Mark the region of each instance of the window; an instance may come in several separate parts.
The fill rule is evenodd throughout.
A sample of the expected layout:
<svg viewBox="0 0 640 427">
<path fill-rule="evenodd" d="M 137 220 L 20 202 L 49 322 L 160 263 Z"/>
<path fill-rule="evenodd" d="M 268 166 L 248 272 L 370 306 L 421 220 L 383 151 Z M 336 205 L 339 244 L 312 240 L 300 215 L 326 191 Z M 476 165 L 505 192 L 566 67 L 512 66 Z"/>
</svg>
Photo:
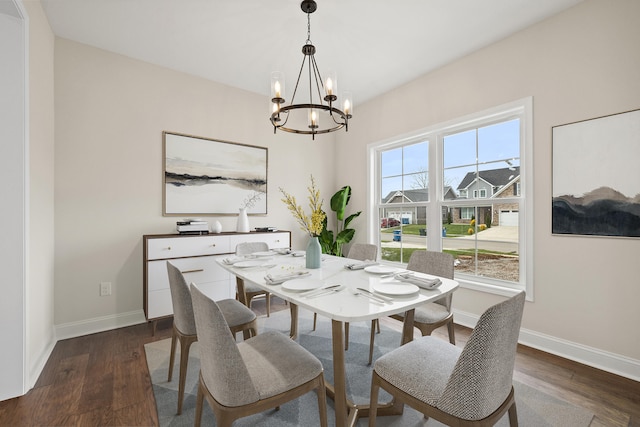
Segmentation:
<svg viewBox="0 0 640 427">
<path fill-rule="evenodd" d="M 376 183 L 371 189 L 372 208 L 378 215 L 372 219 L 382 259 L 405 264 L 414 250 L 423 249 L 450 252 L 456 260 L 456 277 L 463 286 L 481 290 L 489 290 L 508 295 L 512 289 L 525 289 L 532 298 L 532 269 L 526 266 L 532 251 L 531 224 L 524 220 L 532 211 L 531 203 L 527 201 L 526 194 L 532 194 L 531 163 L 531 98 L 526 99 L 438 125 L 401 139 L 369 144 L 371 181 Z"/>
<path fill-rule="evenodd" d="M 474 190 L 473 192 L 474 194 L 474 198 L 486 198 L 487 196 L 486 189 L 482 189 L 478 190 Z"/>
<path fill-rule="evenodd" d="M 466 207 L 461 207 L 460 210 L 461 210 L 461 214 L 460 216 L 462 220 L 467 220 L 471 221 L 473 219 L 475 212 L 474 208 Z"/>
</svg>

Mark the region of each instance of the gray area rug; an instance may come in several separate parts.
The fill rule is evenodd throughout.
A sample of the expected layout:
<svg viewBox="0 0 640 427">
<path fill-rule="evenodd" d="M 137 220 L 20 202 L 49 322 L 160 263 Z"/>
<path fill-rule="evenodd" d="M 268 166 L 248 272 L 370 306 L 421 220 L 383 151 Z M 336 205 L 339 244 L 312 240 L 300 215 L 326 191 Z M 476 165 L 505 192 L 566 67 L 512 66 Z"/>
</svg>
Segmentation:
<svg viewBox="0 0 640 427">
<path fill-rule="evenodd" d="M 194 343 L 190 352 L 183 413 L 176 417 L 179 362 L 178 354 L 175 362 L 173 380 L 167 383 L 170 343 L 170 338 L 145 345 L 145 351 L 156 401 L 160 426 L 193 426 L 199 368 L 199 352 L 198 343 Z M 518 382 L 514 382 L 519 423 L 523 427 L 540 427 L 549 426 L 576 427 L 589 426 L 593 414 L 572 404 L 558 399 Z M 372 368 L 367 366 L 369 337 L 369 323 L 359 322 L 351 325 L 349 347 L 345 355 L 346 363 L 348 394 L 355 403 L 368 403 Z M 279 411 L 272 410 L 236 421 L 233 426 L 268 426 L 278 427 L 319 425 L 316 393 L 310 392 L 298 399 L 281 406 Z M 331 324 L 329 320 L 318 316 L 318 328 L 313 332 L 311 313 L 300 309 L 298 342 L 319 358 L 324 365 L 326 382 L 333 383 Z M 377 425 L 405 427 L 414 426 L 442 426 L 436 420 L 425 421 L 422 415 L 406 405 L 403 416 L 377 417 Z M 283 310 L 266 317 L 259 317 L 259 331 L 278 330 L 288 335 L 290 318 L 289 310 Z M 376 335 L 374 359 L 398 346 L 400 341 L 400 333 L 383 326 L 381 333 Z M 206 402 L 203 414 L 203 425 L 216 425 L 213 414 Z M 335 415 L 332 399 L 327 399 L 329 425 L 335 425 Z M 390 396 L 381 390 L 380 402 L 390 401 Z M 506 415 L 499 421 L 498 426 L 510 426 Z M 361 419 L 357 425 L 366 426 L 369 420 Z"/>
</svg>

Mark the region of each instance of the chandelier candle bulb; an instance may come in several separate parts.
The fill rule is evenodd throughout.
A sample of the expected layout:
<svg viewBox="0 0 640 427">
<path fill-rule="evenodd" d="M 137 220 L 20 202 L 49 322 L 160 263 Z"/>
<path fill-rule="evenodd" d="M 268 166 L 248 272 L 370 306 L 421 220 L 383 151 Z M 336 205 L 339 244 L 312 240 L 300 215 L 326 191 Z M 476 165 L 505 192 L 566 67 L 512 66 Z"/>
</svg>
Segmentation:
<svg viewBox="0 0 640 427">
<path fill-rule="evenodd" d="M 279 82 L 277 80 L 275 83 L 275 97 L 280 98 L 281 96 L 281 87 Z"/>
<path fill-rule="evenodd" d="M 347 91 L 346 91 L 342 93 L 343 103 L 343 111 L 347 119 L 352 117 L 353 113 L 353 104 L 352 93 Z"/>
<path fill-rule="evenodd" d="M 285 90 L 285 86 L 284 73 L 277 71 L 271 72 L 271 101 L 275 104 L 279 104 L 284 102 Z"/>
<path fill-rule="evenodd" d="M 338 87 L 337 82 L 337 75 L 335 71 L 330 71 L 327 75 L 325 82 L 325 87 L 326 95 L 324 99 L 329 103 L 333 102 L 337 100 Z"/>
<path fill-rule="evenodd" d="M 318 124 L 319 118 L 315 110 L 310 110 L 309 119 L 309 127 L 312 129 L 314 129 L 318 127 Z"/>
</svg>

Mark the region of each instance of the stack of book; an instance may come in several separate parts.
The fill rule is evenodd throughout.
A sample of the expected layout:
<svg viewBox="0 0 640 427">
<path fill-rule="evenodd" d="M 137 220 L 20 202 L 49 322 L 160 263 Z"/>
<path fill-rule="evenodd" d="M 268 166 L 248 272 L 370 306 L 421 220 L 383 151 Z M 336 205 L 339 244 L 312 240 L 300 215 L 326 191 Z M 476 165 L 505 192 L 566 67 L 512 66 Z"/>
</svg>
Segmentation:
<svg viewBox="0 0 640 427">
<path fill-rule="evenodd" d="M 187 220 L 183 221 L 177 221 L 177 231 L 181 234 L 197 234 L 195 235 L 204 234 L 208 234 L 209 230 L 209 225 L 207 221 L 195 220 Z"/>
<path fill-rule="evenodd" d="M 279 230 L 275 227 L 255 227 L 255 230 L 258 232 L 274 232 Z"/>
</svg>

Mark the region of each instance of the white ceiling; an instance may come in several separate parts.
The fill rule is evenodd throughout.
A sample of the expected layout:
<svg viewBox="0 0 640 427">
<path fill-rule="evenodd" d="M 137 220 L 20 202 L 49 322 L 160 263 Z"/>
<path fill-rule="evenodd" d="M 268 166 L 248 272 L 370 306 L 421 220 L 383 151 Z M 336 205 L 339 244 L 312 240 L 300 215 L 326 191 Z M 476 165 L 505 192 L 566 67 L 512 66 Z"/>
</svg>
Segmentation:
<svg viewBox="0 0 640 427">
<path fill-rule="evenodd" d="M 307 18 L 300 8 L 300 0 L 41 0 L 55 35 L 260 94 L 269 94 L 270 72 L 276 70 L 285 72 L 288 95 L 292 91 L 303 56 L 300 50 L 307 38 Z M 363 102 L 577 4 L 581 0 L 318 0 L 318 10 L 311 15 L 311 39 L 317 50 L 316 59 L 321 72 L 337 71 L 339 90 L 352 90 L 356 103 Z"/>
</svg>

